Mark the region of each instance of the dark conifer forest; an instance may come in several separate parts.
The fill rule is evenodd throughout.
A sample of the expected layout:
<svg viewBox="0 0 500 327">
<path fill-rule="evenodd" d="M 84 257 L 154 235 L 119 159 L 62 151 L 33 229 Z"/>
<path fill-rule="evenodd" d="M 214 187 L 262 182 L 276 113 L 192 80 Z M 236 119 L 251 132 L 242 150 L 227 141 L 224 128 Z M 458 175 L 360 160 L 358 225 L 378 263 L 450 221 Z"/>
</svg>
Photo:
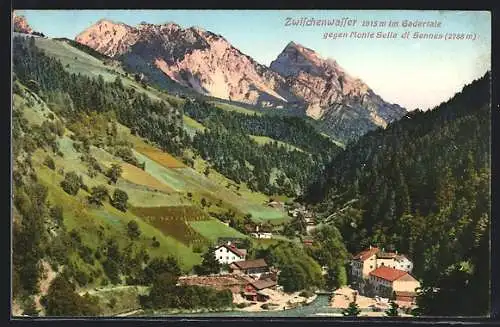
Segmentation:
<svg viewBox="0 0 500 327">
<path fill-rule="evenodd" d="M 427 112 L 413 111 L 384 130 L 371 131 L 335 158 L 326 169 L 326 174 L 319 175 L 304 199 L 321 212 L 325 222 L 337 226 L 343 235 L 348 250 L 353 253 L 371 245 L 408 254 L 415 264 L 414 275 L 423 280 L 423 294 L 420 298 L 420 309 L 423 314 L 486 314 L 488 306 L 489 272 L 490 181 L 491 177 L 490 148 L 490 73 L 464 87 L 462 91 L 446 102 Z"/>
</svg>

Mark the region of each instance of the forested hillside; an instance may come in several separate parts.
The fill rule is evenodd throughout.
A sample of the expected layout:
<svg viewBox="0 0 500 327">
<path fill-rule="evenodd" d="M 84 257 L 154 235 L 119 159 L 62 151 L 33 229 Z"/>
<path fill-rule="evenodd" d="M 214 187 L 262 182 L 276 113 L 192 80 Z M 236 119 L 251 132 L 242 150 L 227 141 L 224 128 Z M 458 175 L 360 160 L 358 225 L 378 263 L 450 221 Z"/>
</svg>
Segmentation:
<svg viewBox="0 0 500 327">
<path fill-rule="evenodd" d="M 301 194 L 313 175 L 324 168 L 324 164 L 331 160 L 341 149 L 302 119 L 297 117 L 250 115 L 242 113 L 223 111 L 206 102 L 188 101 L 184 106 L 185 113 L 208 128 L 206 131 L 197 133 L 194 137 L 193 144 L 202 157 L 212 163 L 216 169 L 236 182 L 246 182 L 251 190 L 264 192 L 266 194 L 285 194 L 291 197 Z M 260 146 L 249 135 L 270 137 L 275 140 L 285 142 L 298 148 L 291 151 L 289 147 L 273 142 Z"/>
<path fill-rule="evenodd" d="M 401 120 L 390 125 L 387 129 L 370 132 L 348 148 L 332 161 L 325 175 L 319 175 L 316 182 L 312 185 L 305 199 L 320 211 L 325 221 L 339 227 L 350 253 L 371 245 L 408 254 L 415 263 L 414 275 L 423 281 L 423 294 L 420 298 L 420 309 L 422 314 L 483 314 L 487 312 L 488 301 L 489 271 L 490 177 L 490 73 L 485 76 L 464 87 L 462 91 L 446 102 L 427 112 L 414 111 L 408 114 Z"/>
<path fill-rule="evenodd" d="M 63 102 L 65 98 L 71 98 L 73 106 L 64 109 L 87 113 L 91 111 L 104 112 L 114 112 L 119 122 L 134 129 L 140 135 L 148 138 L 157 143 L 163 150 L 167 150 L 175 154 L 179 154 L 184 146 L 185 139 L 181 124 L 182 116 L 180 112 L 173 108 L 165 102 L 152 100 L 143 93 L 138 93 L 132 88 L 125 89 L 118 76 L 113 83 L 105 82 L 102 77 L 94 79 L 81 75 L 69 74 L 58 60 L 44 55 L 43 51 L 37 48 L 34 43 L 34 39 L 30 38 L 28 42 L 24 42 L 20 39 L 15 39 L 13 43 L 15 75 L 23 83 L 31 87 L 48 92 L 63 93 L 58 98 L 52 100 Z"/>
</svg>

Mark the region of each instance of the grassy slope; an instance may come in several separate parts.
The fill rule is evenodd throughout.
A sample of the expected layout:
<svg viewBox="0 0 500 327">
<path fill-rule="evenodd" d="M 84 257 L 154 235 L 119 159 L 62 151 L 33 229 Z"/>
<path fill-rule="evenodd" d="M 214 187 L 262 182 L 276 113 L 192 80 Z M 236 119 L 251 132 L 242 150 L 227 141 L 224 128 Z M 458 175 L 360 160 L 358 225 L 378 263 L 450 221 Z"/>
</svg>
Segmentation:
<svg viewBox="0 0 500 327">
<path fill-rule="evenodd" d="M 237 112 L 251 115 L 256 114 L 260 116 L 262 115 L 262 113 L 248 109 L 235 105 L 220 102 L 214 101 L 208 101 L 216 107 L 223 110 L 229 111 L 233 111 Z"/>
<path fill-rule="evenodd" d="M 97 235 L 97 231 L 103 226 L 108 234 L 118 240 L 120 244 L 124 246 L 128 241 L 126 234 L 126 224 L 131 220 L 136 220 L 138 223 L 143 235 L 138 242 L 148 247 L 148 252 L 153 256 L 160 256 L 173 255 L 178 259 L 184 269 L 188 269 L 200 261 L 199 255 L 192 252 L 190 248 L 170 237 L 162 233 L 152 226 L 141 220 L 130 212 L 123 213 L 105 202 L 103 207 L 98 209 L 89 207 L 86 198 L 89 194 L 82 190 L 74 197 L 64 192 L 59 184 L 63 180 L 62 176 L 42 165 L 38 162 L 36 166 L 39 179 L 49 190 L 49 202 L 62 205 L 64 209 L 64 220 L 67 230 L 78 229 L 86 232 L 81 234 L 85 244 L 94 250 L 102 242 Z M 154 236 L 160 243 L 160 248 L 152 248 L 150 239 Z M 36 157 L 41 161 L 42 153 L 39 152 Z"/>
<path fill-rule="evenodd" d="M 279 141 L 269 137 L 265 136 L 260 136 L 250 135 L 251 138 L 259 144 L 266 144 L 274 142 L 276 142 L 280 145 L 286 147 L 289 151 L 295 150 L 299 151 L 304 152 L 303 150 L 297 147 L 285 142 Z"/>
<path fill-rule="evenodd" d="M 258 220 L 272 219 L 276 222 L 287 219 L 283 212 L 282 212 L 261 205 L 268 198 L 260 193 L 247 191 L 246 186 L 240 186 L 239 197 L 234 190 L 227 190 L 225 186 L 232 181 L 219 174 L 212 174 L 208 178 L 188 168 L 177 172 L 169 168 L 163 167 L 151 158 L 158 160 L 153 154 L 138 148 L 136 153 L 146 161 L 146 171 L 173 189 L 180 192 L 187 192 L 188 187 L 200 194 L 207 193 L 235 205 L 240 211 L 249 212 Z M 120 74 L 124 85 L 129 85 L 143 92 L 156 99 L 165 99 L 172 103 L 181 104 L 184 100 L 164 93 L 149 87 L 146 89 L 130 77 L 125 75 L 123 69 L 104 65 L 101 61 L 82 51 L 72 47 L 65 42 L 48 39 L 36 39 L 37 45 L 45 49 L 46 53 L 60 59 L 64 65 L 71 64 L 66 68 L 71 72 L 77 72 L 93 76 L 109 74 L 108 78 L 114 79 L 116 74 Z M 163 195 L 153 195 L 141 193 L 140 189 L 127 187 L 126 191 L 134 195 L 130 200 L 136 205 L 140 205 L 140 199 L 152 197 L 157 199 Z M 204 129 L 203 125 L 184 115 L 185 129 L 191 133 Z M 218 107 L 222 109 L 250 113 L 250 110 L 222 103 Z M 182 201 L 180 197 L 175 197 L 176 202 Z M 135 141 L 134 146 L 140 145 L 140 142 Z M 154 205 L 161 205 L 158 200 Z M 222 185 L 224 189 L 220 190 Z"/>
</svg>

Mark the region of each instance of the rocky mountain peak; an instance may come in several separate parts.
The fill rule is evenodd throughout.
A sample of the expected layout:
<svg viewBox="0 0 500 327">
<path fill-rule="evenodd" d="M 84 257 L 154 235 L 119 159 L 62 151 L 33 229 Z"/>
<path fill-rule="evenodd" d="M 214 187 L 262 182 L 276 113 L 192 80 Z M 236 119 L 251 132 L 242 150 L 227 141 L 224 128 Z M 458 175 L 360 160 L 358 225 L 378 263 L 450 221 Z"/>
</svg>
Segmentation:
<svg viewBox="0 0 500 327">
<path fill-rule="evenodd" d="M 142 23 L 136 27 L 115 23 L 108 20 L 101 20 L 77 36 L 77 41 L 111 57 L 121 60 L 125 65 L 139 73 L 145 74 L 150 80 L 163 85 L 171 85 L 172 81 L 202 94 L 229 100 L 270 108 L 280 108 L 289 107 L 316 119 L 324 120 L 326 125 L 335 131 L 334 135 L 343 140 L 358 136 L 378 126 L 385 126 L 393 120 L 399 118 L 407 112 L 403 108 L 387 103 L 372 91 L 361 79 L 350 76 L 335 60 L 321 57 L 317 52 L 293 41 L 289 42 L 269 67 L 262 65 L 233 46 L 222 36 L 195 26 L 183 29 L 175 23 L 157 24 Z"/>
<path fill-rule="evenodd" d="M 29 34 L 33 33 L 33 30 L 28 23 L 26 18 L 21 15 L 17 15 L 14 11 L 13 16 L 13 24 L 14 32 Z"/>
</svg>

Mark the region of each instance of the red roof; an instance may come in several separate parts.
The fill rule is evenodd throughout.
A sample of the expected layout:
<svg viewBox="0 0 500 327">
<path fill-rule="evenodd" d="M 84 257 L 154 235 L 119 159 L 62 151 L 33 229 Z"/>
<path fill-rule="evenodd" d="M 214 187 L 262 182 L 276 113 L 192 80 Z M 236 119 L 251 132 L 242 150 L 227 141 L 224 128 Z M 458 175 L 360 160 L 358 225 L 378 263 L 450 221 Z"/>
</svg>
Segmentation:
<svg viewBox="0 0 500 327">
<path fill-rule="evenodd" d="M 396 291 L 394 292 L 396 296 L 409 297 L 416 297 L 417 295 L 417 293 L 416 292 L 400 291 Z"/>
<path fill-rule="evenodd" d="M 267 264 L 264 259 L 256 259 L 254 260 L 240 261 L 236 261 L 231 264 L 233 264 L 237 266 L 238 268 L 243 269 L 258 268 L 262 268 L 267 267 Z"/>
<path fill-rule="evenodd" d="M 394 281 L 408 274 L 406 271 L 404 271 L 384 266 L 382 266 L 370 272 L 370 275 L 381 278 L 388 281 Z"/>
<path fill-rule="evenodd" d="M 366 249 L 355 255 L 353 259 L 358 260 L 364 261 L 366 260 L 373 255 L 379 252 L 379 250 L 377 247 L 373 247 L 369 249 Z"/>
<path fill-rule="evenodd" d="M 221 245 L 224 247 L 235 254 L 241 258 L 244 258 L 246 254 L 247 253 L 242 252 L 244 251 L 246 252 L 246 250 L 236 248 L 235 246 L 231 244 L 232 245 L 223 244 L 225 245 Z"/>
</svg>

